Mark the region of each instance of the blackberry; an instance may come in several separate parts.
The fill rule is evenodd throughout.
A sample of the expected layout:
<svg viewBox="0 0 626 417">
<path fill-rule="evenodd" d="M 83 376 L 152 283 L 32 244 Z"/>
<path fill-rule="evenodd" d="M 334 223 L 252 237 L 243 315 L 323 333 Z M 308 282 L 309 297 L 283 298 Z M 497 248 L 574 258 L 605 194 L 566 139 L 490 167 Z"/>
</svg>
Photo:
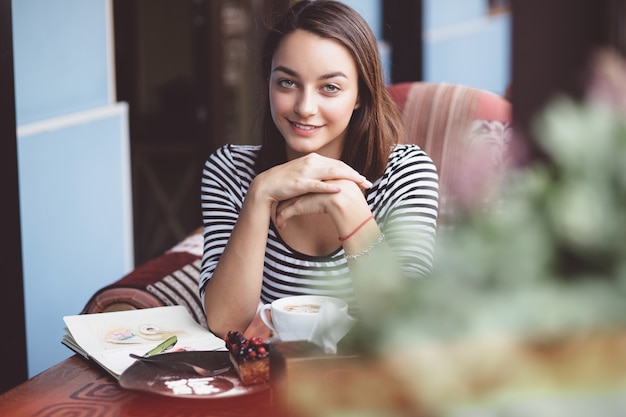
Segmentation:
<svg viewBox="0 0 626 417">
<path fill-rule="evenodd" d="M 267 357 L 269 354 L 269 344 L 265 342 L 261 338 L 255 337 L 248 340 L 239 331 L 230 331 L 225 338 L 226 346 L 231 354 L 239 363 L 244 362 L 253 361 Z"/>
</svg>

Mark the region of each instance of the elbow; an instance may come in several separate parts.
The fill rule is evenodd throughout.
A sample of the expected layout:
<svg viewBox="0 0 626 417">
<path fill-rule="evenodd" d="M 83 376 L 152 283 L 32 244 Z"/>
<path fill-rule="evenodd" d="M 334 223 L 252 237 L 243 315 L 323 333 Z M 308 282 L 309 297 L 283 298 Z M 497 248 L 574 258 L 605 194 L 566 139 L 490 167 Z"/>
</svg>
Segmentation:
<svg viewBox="0 0 626 417">
<path fill-rule="evenodd" d="M 209 323 L 207 319 L 207 322 L 208 330 L 216 336 L 222 339 L 224 339 L 225 338 L 228 331 L 224 331 L 222 328 L 216 327 L 218 328 L 214 327 L 211 323 Z"/>
<path fill-rule="evenodd" d="M 247 324 L 239 322 L 234 322 L 229 320 L 217 318 L 207 313 L 207 326 L 210 332 L 221 338 L 225 338 L 229 331 L 238 331 L 242 333 L 247 329 Z"/>
</svg>

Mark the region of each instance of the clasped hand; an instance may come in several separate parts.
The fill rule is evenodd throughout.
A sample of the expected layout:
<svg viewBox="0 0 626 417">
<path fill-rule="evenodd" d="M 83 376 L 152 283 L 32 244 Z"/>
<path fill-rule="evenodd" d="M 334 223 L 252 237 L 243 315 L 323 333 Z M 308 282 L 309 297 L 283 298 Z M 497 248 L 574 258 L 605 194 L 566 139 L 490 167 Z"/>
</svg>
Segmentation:
<svg viewBox="0 0 626 417">
<path fill-rule="evenodd" d="M 333 210 L 342 204 L 347 204 L 357 200 L 364 201 L 363 190 L 373 186 L 364 176 L 342 161 L 312 153 L 274 167 L 258 175 L 255 181 L 272 208 L 272 217 L 276 226 L 281 229 L 290 218 L 302 215 L 327 213 L 333 216 Z"/>
</svg>

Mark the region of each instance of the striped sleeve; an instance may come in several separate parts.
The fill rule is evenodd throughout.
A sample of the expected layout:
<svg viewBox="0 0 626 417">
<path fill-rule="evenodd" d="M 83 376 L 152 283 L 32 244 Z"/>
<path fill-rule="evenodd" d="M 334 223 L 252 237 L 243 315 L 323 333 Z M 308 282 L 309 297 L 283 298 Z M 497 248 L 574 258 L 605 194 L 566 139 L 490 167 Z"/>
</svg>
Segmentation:
<svg viewBox="0 0 626 417">
<path fill-rule="evenodd" d="M 219 149 L 207 159 L 202 173 L 201 188 L 201 209 L 204 228 L 203 235 L 203 253 L 199 283 L 201 299 L 204 299 L 204 290 L 208 281 L 213 273 L 235 225 L 243 204 L 243 200 L 248 187 L 253 177 L 253 170 L 256 147 L 244 147 L 240 146 L 235 148 L 230 144 Z"/>
<path fill-rule="evenodd" d="M 417 145 L 400 145 L 394 150 L 386 171 L 378 184 L 378 189 L 374 191 L 371 206 L 388 243 L 394 251 L 405 273 L 410 276 L 419 276 L 427 274 L 432 270 L 437 223 L 438 203 L 438 177 L 435 165 L 430 158 Z"/>
</svg>

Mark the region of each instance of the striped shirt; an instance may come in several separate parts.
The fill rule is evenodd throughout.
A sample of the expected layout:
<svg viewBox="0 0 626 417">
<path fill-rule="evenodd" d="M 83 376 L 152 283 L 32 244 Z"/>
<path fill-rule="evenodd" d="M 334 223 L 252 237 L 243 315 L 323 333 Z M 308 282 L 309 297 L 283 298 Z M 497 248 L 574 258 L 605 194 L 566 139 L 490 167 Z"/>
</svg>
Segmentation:
<svg viewBox="0 0 626 417">
<path fill-rule="evenodd" d="M 366 200 L 389 245 L 397 256 L 403 270 L 409 276 L 420 276 L 428 274 L 432 268 L 438 204 L 438 176 L 432 160 L 416 145 L 397 145 L 391 153 L 384 173 L 366 192 Z M 214 272 L 241 210 L 246 194 L 255 175 L 254 166 L 260 146 L 246 145 L 226 145 L 211 155 L 206 162 L 203 170 L 201 192 L 202 215 L 204 228 L 204 244 L 199 285 L 200 297 L 204 299 L 205 286 Z M 285 244 L 271 222 L 267 238 L 261 296 L 261 302 L 268 303 L 283 296 L 311 294 L 330 295 L 344 299 L 354 306 L 355 298 L 348 267 L 342 247 L 327 256 L 309 256 L 296 251 Z"/>
</svg>

